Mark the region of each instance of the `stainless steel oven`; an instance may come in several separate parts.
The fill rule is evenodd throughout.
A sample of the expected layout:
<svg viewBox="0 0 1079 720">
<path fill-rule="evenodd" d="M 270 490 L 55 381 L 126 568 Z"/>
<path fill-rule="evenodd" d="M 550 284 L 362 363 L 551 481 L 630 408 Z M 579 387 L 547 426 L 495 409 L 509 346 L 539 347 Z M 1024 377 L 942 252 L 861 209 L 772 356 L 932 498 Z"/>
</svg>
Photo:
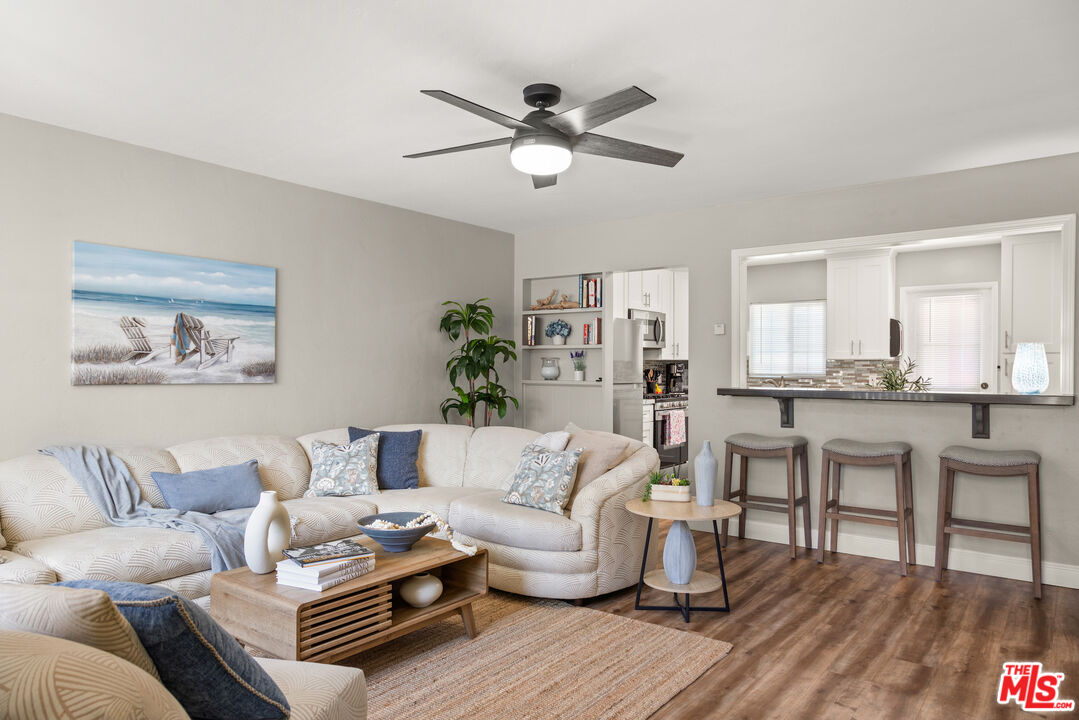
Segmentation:
<svg viewBox="0 0 1079 720">
<path fill-rule="evenodd" d="M 661 467 L 671 467 L 688 463 L 688 440 L 689 426 L 688 397 L 681 397 L 657 397 L 654 406 L 653 433 L 653 446 L 659 454 Z M 685 429 L 684 436 L 680 440 L 672 437 L 672 421 L 670 416 L 675 413 L 683 413 L 685 417 Z"/>
</svg>

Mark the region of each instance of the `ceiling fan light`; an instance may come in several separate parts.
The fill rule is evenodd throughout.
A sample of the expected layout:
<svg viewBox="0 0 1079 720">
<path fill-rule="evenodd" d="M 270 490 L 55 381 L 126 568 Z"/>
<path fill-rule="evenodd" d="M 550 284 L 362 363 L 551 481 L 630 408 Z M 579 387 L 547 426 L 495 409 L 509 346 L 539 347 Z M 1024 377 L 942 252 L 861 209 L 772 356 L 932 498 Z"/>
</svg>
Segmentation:
<svg viewBox="0 0 1079 720">
<path fill-rule="evenodd" d="M 568 139 L 551 135 L 528 135 L 514 140 L 511 145 L 510 159 L 514 168 L 523 173 L 542 176 L 558 174 L 569 168 L 572 162 L 572 153 Z"/>
</svg>

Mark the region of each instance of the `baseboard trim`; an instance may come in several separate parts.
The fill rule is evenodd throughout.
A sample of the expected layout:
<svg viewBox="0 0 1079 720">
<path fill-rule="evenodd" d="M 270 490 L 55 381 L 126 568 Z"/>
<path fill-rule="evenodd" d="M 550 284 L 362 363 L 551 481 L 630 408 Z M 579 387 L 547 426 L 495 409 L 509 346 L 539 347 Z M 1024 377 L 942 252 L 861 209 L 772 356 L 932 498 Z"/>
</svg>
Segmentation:
<svg viewBox="0 0 1079 720">
<path fill-rule="evenodd" d="M 1029 557 L 1008 556 L 952 547 L 949 553 L 948 569 L 953 570 L 1031 582 L 1031 567 Z M 898 546 L 896 541 L 840 532 L 837 551 L 843 553 L 894 561 L 898 561 Z M 1079 566 L 1042 561 L 1043 584 L 1079 589 Z M 788 533 L 786 525 L 750 519 L 746 523 L 746 538 L 787 545 Z M 921 566 L 931 566 L 935 558 L 935 546 L 917 543 L 916 554 Z M 711 532 L 711 525 L 693 523 L 693 529 Z M 798 538 L 800 547 L 802 534 L 799 529 Z M 738 524 L 732 521 L 731 528 L 736 529 Z"/>
</svg>

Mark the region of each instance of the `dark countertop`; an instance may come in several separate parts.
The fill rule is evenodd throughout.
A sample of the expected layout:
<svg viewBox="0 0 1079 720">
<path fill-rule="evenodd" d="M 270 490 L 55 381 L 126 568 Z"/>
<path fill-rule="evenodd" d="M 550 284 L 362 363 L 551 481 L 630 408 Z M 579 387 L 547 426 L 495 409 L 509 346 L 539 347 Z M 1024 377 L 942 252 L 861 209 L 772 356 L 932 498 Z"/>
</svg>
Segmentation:
<svg viewBox="0 0 1079 720">
<path fill-rule="evenodd" d="M 783 387 L 725 388 L 717 388 L 717 395 L 724 396 L 849 400 L 928 402 L 970 404 L 1069 406 L 1075 405 L 1075 397 L 1071 395 L 1040 395 L 932 392 L 894 392 L 871 390 L 837 390 Z"/>
</svg>

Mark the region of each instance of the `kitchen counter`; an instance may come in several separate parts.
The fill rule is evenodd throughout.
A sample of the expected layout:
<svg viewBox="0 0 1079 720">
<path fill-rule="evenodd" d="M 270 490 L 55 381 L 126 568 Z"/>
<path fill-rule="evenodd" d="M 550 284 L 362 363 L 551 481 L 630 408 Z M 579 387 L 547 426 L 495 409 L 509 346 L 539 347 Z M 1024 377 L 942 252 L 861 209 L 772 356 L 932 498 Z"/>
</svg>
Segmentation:
<svg viewBox="0 0 1079 720">
<path fill-rule="evenodd" d="M 921 402 L 935 403 L 970 404 L 972 409 L 972 438 L 990 438 L 990 406 L 995 405 L 1043 406 L 1071 406 L 1075 404 L 1075 397 L 1071 395 L 1041 395 L 929 392 L 892 392 L 867 389 L 863 390 L 841 390 L 781 387 L 728 388 L 717 388 L 717 395 L 723 396 L 775 398 L 780 404 L 780 427 L 793 428 L 793 402 L 795 398 L 837 400 Z"/>
</svg>

